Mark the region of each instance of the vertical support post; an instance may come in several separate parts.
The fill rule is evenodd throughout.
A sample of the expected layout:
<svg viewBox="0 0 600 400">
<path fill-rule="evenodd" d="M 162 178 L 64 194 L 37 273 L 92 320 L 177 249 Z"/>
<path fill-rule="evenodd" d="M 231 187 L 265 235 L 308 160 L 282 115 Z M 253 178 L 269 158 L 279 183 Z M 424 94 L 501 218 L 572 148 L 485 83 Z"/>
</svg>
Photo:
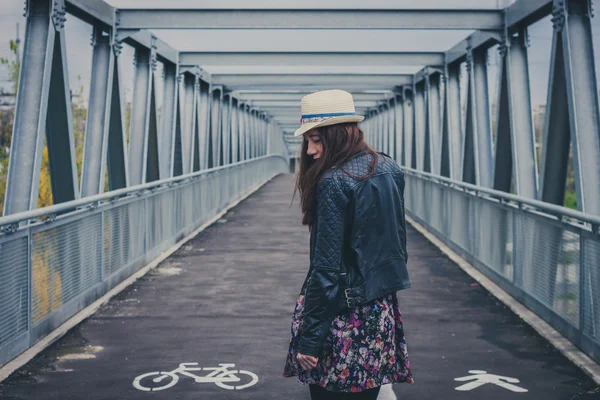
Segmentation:
<svg viewBox="0 0 600 400">
<path fill-rule="evenodd" d="M 161 178 L 169 178 L 173 176 L 173 168 L 175 149 L 175 133 L 176 125 L 178 85 L 177 83 L 178 69 L 177 65 L 170 62 L 164 62 L 164 79 L 161 124 L 160 144 L 159 148 L 161 164 L 160 169 L 160 174 Z"/>
<path fill-rule="evenodd" d="M 467 137 L 472 143 L 465 143 L 466 148 L 473 152 L 465 162 L 472 162 L 474 171 L 470 171 L 471 165 L 465 164 L 465 181 L 486 187 L 493 187 L 493 151 L 490 122 L 487 71 L 487 52 L 486 48 L 473 49 L 469 47 L 467 58 L 469 77 L 467 123 Z"/>
<path fill-rule="evenodd" d="M 65 7 L 63 1 L 29 0 L 26 6 L 26 21 L 25 43 L 20 74 L 10 156 L 4 215 L 21 212 L 36 208 L 37 204 L 44 137 L 45 130 L 48 146 L 51 180 L 54 204 L 75 199 L 79 195 L 72 126 L 64 36 Z"/>
<path fill-rule="evenodd" d="M 147 133 L 148 137 L 147 141 L 146 170 L 146 178 L 145 182 L 152 182 L 160 179 L 160 161 L 159 157 L 158 124 L 156 105 L 155 72 L 156 74 L 157 58 L 156 47 L 153 43 L 151 51 L 151 65 L 150 88 L 149 115 Z"/>
<path fill-rule="evenodd" d="M 214 87 L 210 89 L 212 94 L 211 115 L 211 133 L 210 137 L 212 146 L 212 159 L 213 163 L 210 167 L 215 167 L 220 165 L 221 148 L 221 123 L 222 89 L 221 87 Z"/>
<path fill-rule="evenodd" d="M 572 148 L 578 209 L 583 212 L 595 215 L 600 215 L 600 161 L 600 119 L 598 101 L 598 85 L 595 74 L 595 62 L 591 23 L 591 0 L 568 0 L 563 2 L 555 2 L 558 7 L 565 7 L 566 15 L 565 23 L 562 32 L 562 44 L 564 55 L 565 73 Z"/>
<path fill-rule="evenodd" d="M 183 100 L 182 104 L 183 108 L 182 139 L 183 159 L 183 175 L 192 172 L 194 149 L 193 145 L 195 132 L 196 104 L 196 76 L 188 71 L 183 74 Z"/>
<path fill-rule="evenodd" d="M 246 139 L 246 135 L 245 110 L 245 103 L 241 102 L 238 102 L 238 114 L 239 136 L 239 156 L 238 161 L 244 161 L 246 158 L 245 153 Z"/>
<path fill-rule="evenodd" d="M 416 168 L 416 161 L 413 156 L 414 142 L 414 111 L 413 98 L 414 98 L 412 89 L 408 87 L 403 87 L 403 105 L 404 127 L 403 131 L 404 133 L 404 158 L 405 162 L 404 165 L 411 168 Z"/>
<path fill-rule="evenodd" d="M 223 165 L 231 164 L 231 148 L 230 150 L 231 142 L 231 102 L 232 98 L 230 94 L 224 94 L 223 99 L 222 126 L 222 137 L 223 139 L 222 154 Z"/>
<path fill-rule="evenodd" d="M 240 142 L 239 134 L 240 130 L 239 117 L 239 104 L 238 99 L 231 96 L 231 138 L 232 136 L 231 146 L 232 152 L 231 157 L 232 163 L 236 163 L 240 161 L 240 156 L 239 152 Z"/>
<path fill-rule="evenodd" d="M 92 71 L 84 147 L 81 187 L 81 197 L 91 196 L 104 192 L 104 177 L 109 121 L 110 106 L 112 98 L 111 92 L 113 88 L 112 82 L 114 70 L 113 65 L 114 59 L 110 44 L 109 36 L 103 33 L 100 27 L 94 26 L 92 36 L 93 55 L 92 60 Z"/>
<path fill-rule="evenodd" d="M 386 154 L 393 158 L 395 157 L 396 147 L 396 128 L 395 119 L 396 115 L 395 111 L 396 99 L 397 98 L 393 97 L 388 102 L 389 107 L 388 108 L 388 128 L 387 145 L 387 149 Z"/>
<path fill-rule="evenodd" d="M 499 86 L 498 118 L 496 156 L 496 164 L 494 178 L 494 187 L 499 190 L 510 192 L 512 178 L 514 174 L 514 189 L 516 194 L 531 198 L 537 198 L 538 178 L 537 164 L 535 150 L 535 140 L 531 106 L 527 54 L 527 36 L 526 27 L 516 34 L 505 38 L 506 42 L 501 48 L 501 55 L 503 59 L 499 76 L 501 80 Z"/>
<path fill-rule="evenodd" d="M 394 157 L 396 161 L 399 165 L 405 165 L 404 152 L 404 146 L 405 148 L 404 140 L 405 136 L 404 129 L 403 106 L 404 108 L 403 99 L 401 95 L 396 95 L 395 100 L 394 112 L 395 114 L 395 148 Z"/>
<path fill-rule="evenodd" d="M 110 112 L 108 131 L 107 164 L 110 190 L 122 189 L 129 186 L 129 180 L 127 154 L 127 145 L 125 135 L 124 121 L 122 107 L 122 94 L 121 81 L 119 69 L 119 57 L 121 49 L 121 45 L 117 43 L 113 45 L 114 57 L 112 79 L 112 86 L 109 112 Z"/>
<path fill-rule="evenodd" d="M 429 140 L 430 146 L 429 150 L 430 154 L 431 170 L 434 174 L 439 175 L 441 170 L 441 133 L 440 135 L 441 119 L 440 88 L 442 83 L 442 76 L 439 72 L 435 72 L 427 77 L 428 92 L 427 95 Z"/>
<path fill-rule="evenodd" d="M 175 107 L 173 148 L 172 176 L 179 176 L 183 175 L 183 153 L 184 153 L 182 141 L 182 120 L 180 87 L 182 76 L 178 73 L 176 83 L 176 90 L 175 99 L 176 107 Z"/>
<path fill-rule="evenodd" d="M 457 180 L 461 179 L 462 175 L 461 167 L 462 163 L 461 155 L 462 143 L 462 124 L 460 94 L 460 63 L 456 62 L 445 66 L 445 94 L 444 99 L 445 103 L 441 144 L 441 158 L 440 175 Z"/>
<path fill-rule="evenodd" d="M 135 51 L 135 69 L 133 102 L 132 106 L 131 117 L 130 140 L 129 139 L 130 184 L 134 186 L 144 183 L 146 174 L 148 135 L 148 125 L 150 117 L 150 98 L 152 73 L 151 68 L 151 50 L 143 47 L 137 47 Z"/>
<path fill-rule="evenodd" d="M 415 150 L 415 156 L 416 168 L 422 171 L 430 172 L 430 159 L 425 156 L 429 153 L 426 150 L 429 146 L 427 135 L 427 110 L 426 87 L 426 81 L 422 81 L 414 84 L 415 101 L 414 99 L 415 111 L 415 139 L 413 143 L 413 146 Z"/>
<path fill-rule="evenodd" d="M 209 151 L 210 151 L 209 145 L 210 125 L 211 118 L 210 117 L 211 112 L 210 107 L 212 97 L 210 94 L 210 84 L 200 79 L 198 80 L 197 111 L 198 130 L 197 139 L 198 146 L 197 147 L 200 157 L 199 161 L 200 169 L 204 169 L 208 168 Z"/>
</svg>

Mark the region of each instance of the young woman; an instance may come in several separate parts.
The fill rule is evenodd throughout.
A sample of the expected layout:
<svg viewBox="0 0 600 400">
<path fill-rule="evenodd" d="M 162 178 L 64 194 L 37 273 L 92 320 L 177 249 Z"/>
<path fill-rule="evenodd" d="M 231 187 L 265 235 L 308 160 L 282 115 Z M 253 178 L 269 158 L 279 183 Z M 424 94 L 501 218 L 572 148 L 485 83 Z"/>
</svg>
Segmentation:
<svg viewBox="0 0 600 400">
<path fill-rule="evenodd" d="M 290 345 L 283 376 L 297 376 L 300 382 L 309 385 L 312 399 L 376 399 L 381 385 L 390 383 L 413 382 L 396 291 L 411 287 L 407 271 L 406 232 L 403 197 L 404 177 L 397 164 L 385 154 L 375 152 L 364 140 L 364 135 L 357 125 L 364 118 L 356 115 L 351 94 L 338 90 L 314 93 L 302 99 L 302 126 L 295 134 L 304 136 L 296 189 L 300 194 L 303 217 L 302 223 L 310 228 L 310 266 L 293 314 Z"/>
</svg>

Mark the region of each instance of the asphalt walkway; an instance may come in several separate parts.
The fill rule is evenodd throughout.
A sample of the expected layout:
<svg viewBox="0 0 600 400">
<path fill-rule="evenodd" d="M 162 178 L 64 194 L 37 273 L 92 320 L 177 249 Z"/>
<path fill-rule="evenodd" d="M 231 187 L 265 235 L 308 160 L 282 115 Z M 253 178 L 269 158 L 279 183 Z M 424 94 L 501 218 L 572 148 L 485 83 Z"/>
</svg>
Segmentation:
<svg viewBox="0 0 600 400">
<path fill-rule="evenodd" d="M 291 174 L 276 178 L 240 204 L 119 295 L 0 385 L 0 399 L 245 399 L 309 399 L 308 388 L 297 383 L 296 378 L 281 378 L 289 338 L 290 320 L 296 298 L 308 267 L 308 230 L 300 224 L 300 213 L 296 203 L 290 208 L 293 180 Z M 408 228 L 409 266 L 413 287 L 399 293 L 411 363 L 416 384 L 394 384 L 393 389 L 398 399 L 594 399 L 595 384 L 536 333 L 463 272 L 413 229 Z M 198 363 L 183 368 L 216 368 L 225 363 L 227 370 L 240 370 L 236 378 L 217 370 L 175 372 L 181 363 Z M 478 377 L 468 371 L 487 371 Z M 226 378 L 213 378 L 220 373 Z"/>
</svg>

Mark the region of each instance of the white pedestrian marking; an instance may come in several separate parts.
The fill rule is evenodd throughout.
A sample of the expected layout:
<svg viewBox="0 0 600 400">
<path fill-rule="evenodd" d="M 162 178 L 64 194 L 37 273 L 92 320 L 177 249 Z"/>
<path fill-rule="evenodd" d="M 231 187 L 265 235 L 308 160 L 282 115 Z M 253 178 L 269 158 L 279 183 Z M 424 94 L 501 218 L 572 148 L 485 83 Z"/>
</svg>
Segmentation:
<svg viewBox="0 0 600 400">
<path fill-rule="evenodd" d="M 179 379 L 179 375 L 186 376 L 193 378 L 196 383 L 213 383 L 222 388 L 230 390 L 241 390 L 256 384 L 258 381 L 258 376 L 250 371 L 240 370 L 228 370 L 228 368 L 233 368 L 236 364 L 219 364 L 218 368 L 211 367 L 207 368 L 197 367 L 198 363 L 181 363 L 177 369 L 168 372 L 160 371 L 146 373 L 135 378 L 132 385 L 137 389 L 143 391 L 158 391 L 167 389 L 175 385 Z M 247 382 L 249 377 L 250 381 L 237 386 L 225 384 L 243 381 L 238 375 L 246 375 L 243 380 Z M 191 371 L 203 371 L 213 371 L 205 376 L 198 376 Z M 157 386 L 165 379 L 166 381 Z"/>
<path fill-rule="evenodd" d="M 470 382 L 455 388 L 455 390 L 464 391 L 469 391 L 486 384 L 491 383 L 514 392 L 528 392 L 528 390 L 512 384 L 521 382 L 515 378 L 501 376 L 487 373 L 486 371 L 480 370 L 470 370 L 469 373 L 474 375 L 456 378 L 455 381 L 472 381 Z"/>
</svg>

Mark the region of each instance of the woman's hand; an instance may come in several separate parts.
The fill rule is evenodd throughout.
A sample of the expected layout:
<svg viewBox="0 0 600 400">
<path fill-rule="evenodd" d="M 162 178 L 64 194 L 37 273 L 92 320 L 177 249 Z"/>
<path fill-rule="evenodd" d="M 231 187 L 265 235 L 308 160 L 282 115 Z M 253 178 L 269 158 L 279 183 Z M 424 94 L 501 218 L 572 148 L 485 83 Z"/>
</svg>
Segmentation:
<svg viewBox="0 0 600 400">
<path fill-rule="evenodd" d="M 314 368 L 317 366 L 318 358 L 309 355 L 305 355 L 298 353 L 297 358 L 298 361 L 304 370 L 309 370 Z"/>
</svg>

